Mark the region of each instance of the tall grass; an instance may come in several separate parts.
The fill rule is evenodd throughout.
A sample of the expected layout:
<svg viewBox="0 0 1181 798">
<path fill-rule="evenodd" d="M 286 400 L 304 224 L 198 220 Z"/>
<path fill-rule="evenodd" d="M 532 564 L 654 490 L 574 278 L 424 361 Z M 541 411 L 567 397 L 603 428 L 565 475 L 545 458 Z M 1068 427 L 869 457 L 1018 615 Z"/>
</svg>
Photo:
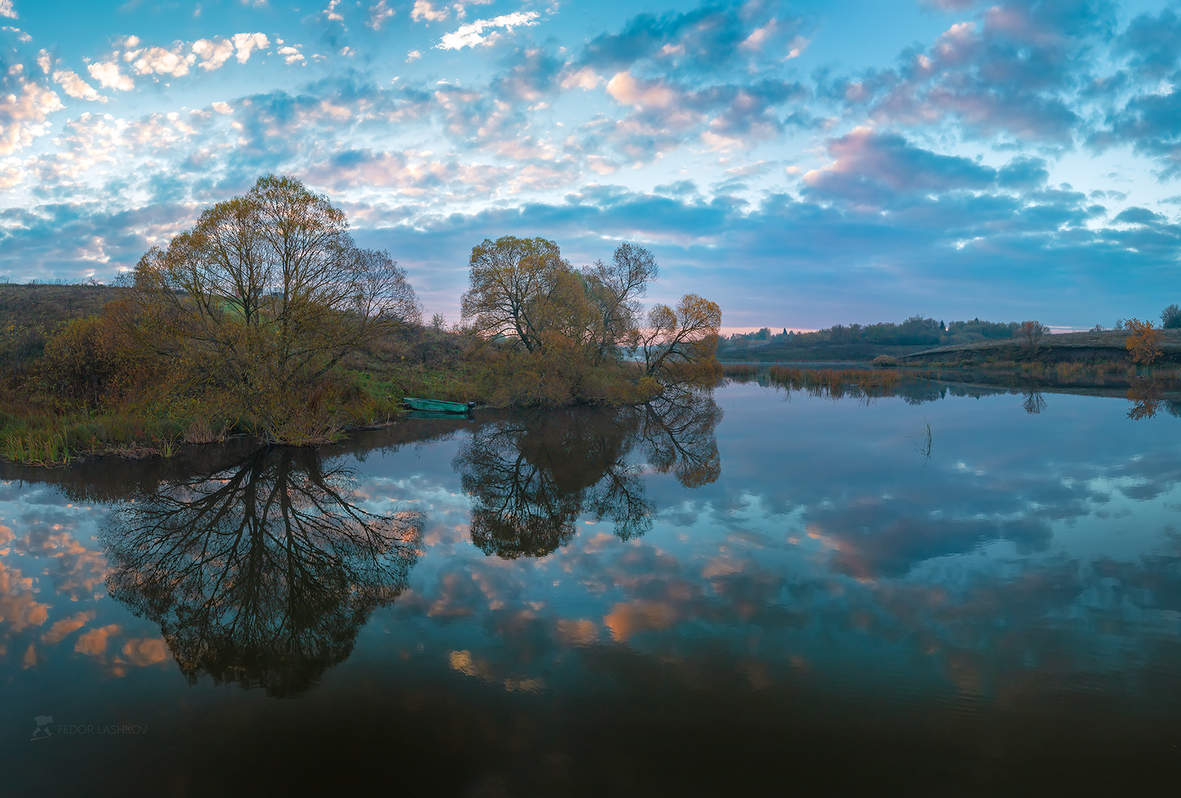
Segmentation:
<svg viewBox="0 0 1181 798">
<path fill-rule="evenodd" d="M 901 375 L 895 371 L 860 369 L 827 369 L 799 368 L 775 365 L 764 367 L 747 364 L 723 364 L 723 374 L 728 378 L 743 381 L 757 379 L 760 383 L 780 386 L 792 390 L 806 391 L 813 395 L 836 399 L 848 396 L 860 398 L 872 398 L 892 395 L 901 381 Z"/>
</svg>

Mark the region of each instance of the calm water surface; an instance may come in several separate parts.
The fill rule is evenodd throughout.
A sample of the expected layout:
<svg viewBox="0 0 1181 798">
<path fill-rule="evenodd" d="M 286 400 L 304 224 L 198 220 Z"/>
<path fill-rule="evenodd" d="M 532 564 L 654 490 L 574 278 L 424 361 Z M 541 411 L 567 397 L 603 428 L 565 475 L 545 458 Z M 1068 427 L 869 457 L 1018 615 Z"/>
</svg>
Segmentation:
<svg viewBox="0 0 1181 798">
<path fill-rule="evenodd" d="M 729 384 L 712 396 L 641 411 L 575 412 L 418 421 L 320 451 L 208 449 L 164 462 L 88 464 L 65 471 L 0 471 L 0 794 L 212 794 L 358 786 L 403 794 L 534 795 L 841 793 L 860 786 L 883 792 L 958 794 L 1173 791 L 1181 761 L 1181 419 L 1166 411 L 1133 421 L 1128 400 L 1068 395 L 956 395 L 930 386 L 906 398 L 832 400 L 750 384 Z"/>
</svg>

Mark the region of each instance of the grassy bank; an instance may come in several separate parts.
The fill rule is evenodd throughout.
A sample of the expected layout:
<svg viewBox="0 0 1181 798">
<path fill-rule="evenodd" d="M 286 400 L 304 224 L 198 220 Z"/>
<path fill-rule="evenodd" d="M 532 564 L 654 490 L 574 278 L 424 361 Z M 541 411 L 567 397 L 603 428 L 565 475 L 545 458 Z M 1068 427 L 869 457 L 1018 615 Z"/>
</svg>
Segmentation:
<svg viewBox="0 0 1181 798">
<path fill-rule="evenodd" d="M 1028 345 L 1016 340 L 979 342 L 966 344 L 929 348 L 899 356 L 899 361 L 908 366 L 988 366 L 1010 367 L 1014 364 L 1040 364 L 1044 366 L 1063 364 L 1103 365 L 1114 364 L 1131 365 L 1126 344 L 1129 332 L 1120 330 L 1095 331 L 1046 335 L 1034 345 Z M 1160 330 L 1160 355 L 1155 365 L 1164 366 L 1181 365 L 1181 329 Z"/>
<path fill-rule="evenodd" d="M 793 390 L 803 390 L 813 395 L 836 399 L 844 397 L 872 398 L 891 395 L 897 388 L 903 377 L 898 371 L 860 369 L 821 369 L 799 368 L 778 365 L 760 366 L 745 364 L 723 364 L 722 369 L 723 376 L 740 381 L 754 380 L 766 385 L 773 385 Z"/>
<path fill-rule="evenodd" d="M 7 360 L 0 376 L 0 458 L 16 463 L 59 466 L 91 455 L 115 455 L 128 458 L 169 457 L 185 445 L 223 442 L 232 436 L 265 439 L 265 433 L 232 395 L 207 379 L 194 379 L 191 367 L 133 349 L 103 303 L 122 298 L 119 290 L 87 286 L 0 286 L 6 308 L 7 347 L 0 352 Z M 299 443 L 319 444 L 339 442 L 355 430 L 390 424 L 402 416 L 401 397 L 416 395 L 495 407 L 633 403 L 648 398 L 661 387 L 645 377 L 639 363 L 611 361 L 585 369 L 573 358 L 543 359 L 467 334 L 419 325 L 405 325 L 351 353 L 309 393 L 284 397 L 290 414 L 309 416 Z"/>
</svg>

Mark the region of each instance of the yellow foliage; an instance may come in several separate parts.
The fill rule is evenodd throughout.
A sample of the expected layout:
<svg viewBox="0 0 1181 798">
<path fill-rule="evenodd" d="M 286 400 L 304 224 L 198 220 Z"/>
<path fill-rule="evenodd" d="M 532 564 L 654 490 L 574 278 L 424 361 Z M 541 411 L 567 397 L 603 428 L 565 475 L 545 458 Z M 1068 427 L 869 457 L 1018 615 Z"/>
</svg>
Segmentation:
<svg viewBox="0 0 1181 798">
<path fill-rule="evenodd" d="M 1125 346 L 1133 362 L 1142 365 L 1148 365 L 1156 361 L 1162 353 L 1160 346 L 1162 335 L 1160 330 L 1155 328 L 1151 321 L 1142 321 L 1132 318 L 1124 322 L 1130 333 L 1125 342 Z"/>
</svg>

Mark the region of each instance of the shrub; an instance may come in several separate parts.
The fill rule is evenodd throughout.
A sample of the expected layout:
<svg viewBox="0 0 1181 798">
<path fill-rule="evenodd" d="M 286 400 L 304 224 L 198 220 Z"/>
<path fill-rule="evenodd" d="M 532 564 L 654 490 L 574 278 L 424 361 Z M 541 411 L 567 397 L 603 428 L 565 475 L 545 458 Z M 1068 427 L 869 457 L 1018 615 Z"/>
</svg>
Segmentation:
<svg viewBox="0 0 1181 798">
<path fill-rule="evenodd" d="M 1128 351 L 1133 362 L 1142 365 L 1149 365 L 1158 359 L 1162 353 L 1159 345 L 1162 337 L 1160 330 L 1154 327 L 1152 321 L 1142 321 L 1131 318 L 1125 321 L 1125 327 L 1130 333 L 1126 339 L 1125 346 Z"/>
</svg>

